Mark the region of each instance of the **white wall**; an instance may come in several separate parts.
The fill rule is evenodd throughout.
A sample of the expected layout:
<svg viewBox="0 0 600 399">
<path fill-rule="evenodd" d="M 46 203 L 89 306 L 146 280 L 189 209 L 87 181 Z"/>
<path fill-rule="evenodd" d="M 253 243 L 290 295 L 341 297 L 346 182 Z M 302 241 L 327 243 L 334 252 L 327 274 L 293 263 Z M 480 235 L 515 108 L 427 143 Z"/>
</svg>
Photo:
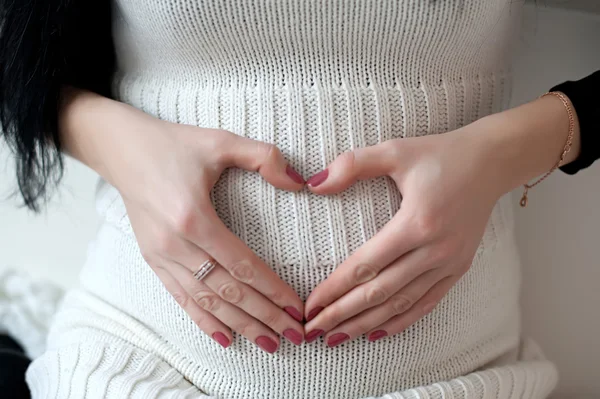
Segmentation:
<svg viewBox="0 0 600 399">
<path fill-rule="evenodd" d="M 570 177 L 557 173 L 530 193 L 529 208 L 516 212 L 524 265 L 524 323 L 526 332 L 537 338 L 549 356 L 558 363 L 561 374 L 561 382 L 557 397 L 600 397 L 600 346 L 598 340 L 600 336 L 600 263 L 596 250 L 599 246 L 600 216 L 600 163 L 577 176 Z M 0 201 L 0 270 L 7 266 L 22 268 L 35 275 L 68 287 L 76 284 L 78 270 L 84 259 L 87 245 L 96 228 L 93 200 L 95 182 L 94 173 L 74 162 L 69 162 L 67 174 L 59 197 L 55 197 L 44 216 L 33 216 L 23 209 L 15 209 L 15 201 Z M 571 78 L 578 78 L 600 68 L 600 18 L 577 13 L 538 8 L 530 9 L 516 64 L 516 76 L 513 97 L 516 104 L 532 99 L 556 83 Z M 0 151 L 0 195 L 8 193 L 14 183 L 7 152 Z"/>
<path fill-rule="evenodd" d="M 528 208 L 516 210 L 518 233 L 524 267 L 524 284 L 523 297 L 525 330 L 540 342 L 549 357 L 557 362 L 562 377 L 557 398 L 565 398 L 574 393 L 600 398 L 600 268 L 600 208 L 600 163 L 596 165 L 572 178 L 558 172 L 530 192 Z M 516 77 L 513 92 L 513 103 L 520 103 L 531 99 L 561 81 L 585 76 L 600 68 L 600 16 L 538 8 L 528 15 L 526 28 L 515 67 Z M 515 205 L 520 197 L 520 191 L 515 193 Z"/>
<path fill-rule="evenodd" d="M 96 174 L 89 169 L 71 160 L 67 164 L 67 171 L 64 182 L 58 194 L 51 201 L 46 212 L 36 216 L 24 208 L 17 208 L 18 202 L 16 198 L 5 200 L 6 196 L 14 190 L 15 184 L 12 161 L 7 154 L 4 142 L 0 151 L 0 216 L 0 271 L 6 267 L 24 269 L 31 275 L 57 283 L 65 287 L 71 287 L 77 284 L 78 272 L 85 256 L 88 244 L 94 235 L 97 223 L 93 200 L 96 180 Z"/>
</svg>

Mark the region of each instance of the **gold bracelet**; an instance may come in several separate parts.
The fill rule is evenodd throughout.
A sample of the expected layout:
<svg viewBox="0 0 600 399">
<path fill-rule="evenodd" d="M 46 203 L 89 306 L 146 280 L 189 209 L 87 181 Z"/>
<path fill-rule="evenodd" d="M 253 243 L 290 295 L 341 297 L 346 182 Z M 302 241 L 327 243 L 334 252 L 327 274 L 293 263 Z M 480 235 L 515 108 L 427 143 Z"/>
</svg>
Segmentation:
<svg viewBox="0 0 600 399">
<path fill-rule="evenodd" d="M 528 190 L 536 186 L 548 177 L 552 173 L 561 166 L 564 161 L 566 156 L 571 149 L 574 133 L 575 124 L 574 117 L 574 113 L 567 97 L 561 92 L 548 92 L 540 96 L 540 98 L 550 95 L 558 97 L 563 103 L 567 112 L 569 120 L 569 128 L 567 140 L 559 160 L 548 172 L 532 184 L 524 184 L 524 192 L 520 202 L 521 207 L 526 207 L 528 202 Z"/>
</svg>

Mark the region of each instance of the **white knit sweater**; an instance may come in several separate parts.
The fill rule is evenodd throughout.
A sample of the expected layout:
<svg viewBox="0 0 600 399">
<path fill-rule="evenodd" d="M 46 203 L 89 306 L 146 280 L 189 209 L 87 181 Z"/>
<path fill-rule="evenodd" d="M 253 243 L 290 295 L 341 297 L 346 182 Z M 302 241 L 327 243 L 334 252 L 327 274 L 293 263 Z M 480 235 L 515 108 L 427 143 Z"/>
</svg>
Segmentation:
<svg viewBox="0 0 600 399">
<path fill-rule="evenodd" d="M 162 119 L 199 126 L 226 129 L 243 136 L 276 144 L 304 177 L 320 171 L 340 153 L 395 138 L 434 134 L 452 130 L 506 106 L 510 86 L 509 57 L 513 34 L 520 24 L 520 4 L 511 0 L 254 0 L 239 2 L 223 0 L 116 0 L 114 29 L 119 65 L 114 87 L 117 98 Z M 332 349 L 319 341 L 298 347 L 284 340 L 276 354 L 269 355 L 239 336 L 227 351 L 203 334 L 175 303 L 140 255 L 122 200 L 114 188 L 101 181 L 98 192 L 98 210 L 104 221 L 91 248 L 81 278 L 81 289 L 69 294 L 50 334 L 48 352 L 34 363 L 27 374 L 35 398 L 102 397 L 173 398 L 211 396 L 225 399 L 308 398 L 363 398 L 390 394 L 386 398 L 544 398 L 553 388 L 557 379 L 554 367 L 520 339 L 518 295 L 520 280 L 520 266 L 512 234 L 512 207 L 505 197 L 495 208 L 471 269 L 432 313 L 401 334 L 372 343 L 362 337 Z M 223 221 L 305 299 L 314 287 L 388 222 L 400 206 L 401 198 L 391 180 L 383 178 L 360 182 L 338 196 L 320 196 L 276 190 L 251 173 L 233 169 L 224 174 L 214 191 L 214 204 Z"/>
</svg>

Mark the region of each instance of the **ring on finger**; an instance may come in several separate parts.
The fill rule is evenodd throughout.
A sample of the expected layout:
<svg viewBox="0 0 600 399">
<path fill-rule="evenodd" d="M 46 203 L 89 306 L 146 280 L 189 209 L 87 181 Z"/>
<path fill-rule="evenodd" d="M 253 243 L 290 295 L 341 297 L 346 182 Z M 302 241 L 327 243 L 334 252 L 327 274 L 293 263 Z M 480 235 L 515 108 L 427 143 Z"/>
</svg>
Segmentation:
<svg viewBox="0 0 600 399">
<path fill-rule="evenodd" d="M 218 264 L 214 259 L 210 258 L 203 262 L 195 273 L 193 273 L 194 278 L 199 281 L 203 280 Z"/>
</svg>

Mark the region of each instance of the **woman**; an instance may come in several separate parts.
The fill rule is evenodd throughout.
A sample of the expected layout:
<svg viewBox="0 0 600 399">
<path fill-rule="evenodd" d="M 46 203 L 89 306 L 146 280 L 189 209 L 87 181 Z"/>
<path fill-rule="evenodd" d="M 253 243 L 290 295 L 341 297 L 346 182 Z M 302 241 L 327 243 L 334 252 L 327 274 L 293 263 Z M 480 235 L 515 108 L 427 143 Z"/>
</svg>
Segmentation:
<svg viewBox="0 0 600 399">
<path fill-rule="evenodd" d="M 28 369 L 28 382 L 34 398 L 93 397 L 346 398 L 374 397 L 543 398 L 554 388 L 557 373 L 529 341 L 520 340 L 518 299 L 520 267 L 514 242 L 510 199 L 504 193 L 578 157 L 580 144 L 578 118 L 568 118 L 573 105 L 566 97 L 551 95 L 505 112 L 510 84 L 510 49 L 523 6 L 507 1 L 300 2 L 157 0 L 114 0 L 111 34 L 107 4 L 9 5 L 4 29 L 5 43 L 15 50 L 3 67 L 3 126 L 19 151 L 20 188 L 27 204 L 34 209 L 60 165 L 60 149 L 99 172 L 98 210 L 103 221 L 81 275 L 81 288 L 69 294 L 49 336 L 49 350 Z M 111 64 L 111 36 L 115 44 L 116 66 L 113 76 Z"/>
</svg>

